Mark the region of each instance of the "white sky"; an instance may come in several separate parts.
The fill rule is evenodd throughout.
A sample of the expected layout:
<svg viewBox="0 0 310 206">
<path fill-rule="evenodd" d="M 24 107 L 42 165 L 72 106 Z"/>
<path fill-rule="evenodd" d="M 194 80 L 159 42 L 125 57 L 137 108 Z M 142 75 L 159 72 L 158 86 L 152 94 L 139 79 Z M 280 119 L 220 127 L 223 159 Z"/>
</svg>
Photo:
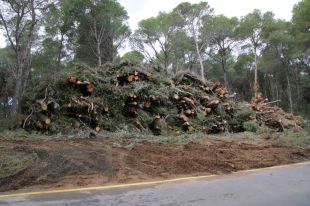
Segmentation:
<svg viewBox="0 0 310 206">
<path fill-rule="evenodd" d="M 245 15 L 249 13 L 255 9 L 260 9 L 262 12 L 271 11 L 275 14 L 275 17 L 283 19 L 290 20 L 292 16 L 292 11 L 294 4 L 298 3 L 301 0 L 206 0 L 213 9 L 214 7 L 215 14 L 223 14 L 226 16 L 231 17 L 235 16 L 240 17 Z M 183 2 L 198 3 L 202 1 L 200 0 L 139 0 L 118 0 L 124 6 L 127 11 L 130 18 L 128 23 L 133 30 L 137 28 L 137 24 L 140 20 L 157 15 L 159 11 L 164 11 L 169 12 L 179 4 Z"/>
<path fill-rule="evenodd" d="M 294 4 L 298 3 L 301 0 L 207 0 L 211 7 L 214 8 L 215 14 L 223 14 L 229 17 L 235 16 L 239 17 L 243 16 L 247 14 L 255 9 L 260 9 L 262 12 L 271 11 L 275 14 L 275 17 L 283 19 L 290 20 L 292 16 L 292 11 Z M 124 6 L 127 11 L 130 18 L 129 20 L 129 24 L 132 30 L 137 29 L 137 24 L 140 20 L 157 15 L 159 11 L 164 11 L 169 12 L 179 4 L 187 0 L 119 0 L 120 3 Z M 5 41 L 3 35 L 0 34 L 0 47 L 5 47 Z M 186 1 L 192 3 L 197 3 L 202 0 L 188 0 Z"/>
</svg>

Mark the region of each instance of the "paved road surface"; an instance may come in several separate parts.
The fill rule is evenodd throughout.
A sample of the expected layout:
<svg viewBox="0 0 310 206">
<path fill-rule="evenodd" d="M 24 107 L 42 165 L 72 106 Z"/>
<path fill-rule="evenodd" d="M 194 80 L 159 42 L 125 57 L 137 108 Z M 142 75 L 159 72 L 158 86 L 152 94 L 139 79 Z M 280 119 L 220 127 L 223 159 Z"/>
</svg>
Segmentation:
<svg viewBox="0 0 310 206">
<path fill-rule="evenodd" d="M 113 206 L 150 206 L 229 206 L 310 206 L 310 163 L 302 165 L 297 165 L 281 168 L 274 168 L 251 172 L 240 173 L 209 178 L 163 184 L 124 188 L 65 193 L 13 197 L 7 198 L 0 198 L 0 205 L 3 206 Z"/>
</svg>

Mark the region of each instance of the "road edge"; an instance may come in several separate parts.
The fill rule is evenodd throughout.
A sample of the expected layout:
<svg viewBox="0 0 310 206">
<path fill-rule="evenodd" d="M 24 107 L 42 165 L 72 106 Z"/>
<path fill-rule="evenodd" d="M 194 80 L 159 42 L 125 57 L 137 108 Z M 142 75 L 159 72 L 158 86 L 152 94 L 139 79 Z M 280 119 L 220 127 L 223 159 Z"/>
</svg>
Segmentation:
<svg viewBox="0 0 310 206">
<path fill-rule="evenodd" d="M 124 188 L 137 186 L 141 186 L 152 185 L 169 183 L 174 182 L 185 181 L 190 180 L 203 179 L 220 176 L 224 176 L 222 175 L 205 175 L 203 176 L 191 176 L 187 177 L 170 179 L 164 180 L 152 181 L 142 182 L 123 184 L 110 185 L 91 187 L 76 188 L 68 189 L 53 190 L 39 191 L 30 192 L 18 193 L 6 194 L 0 195 L 0 199 L 5 198 L 23 196 L 31 196 L 35 195 L 52 194 L 59 193 L 78 192 L 85 191 L 100 190 L 118 188 Z M 250 173 L 269 170 L 272 169 L 286 168 L 289 167 L 303 165 L 310 165 L 310 161 L 305 161 L 307 162 L 302 162 L 290 164 L 281 165 L 262 168 L 251 169 L 247 170 L 242 170 L 230 173 L 228 174 L 237 174 Z"/>
</svg>

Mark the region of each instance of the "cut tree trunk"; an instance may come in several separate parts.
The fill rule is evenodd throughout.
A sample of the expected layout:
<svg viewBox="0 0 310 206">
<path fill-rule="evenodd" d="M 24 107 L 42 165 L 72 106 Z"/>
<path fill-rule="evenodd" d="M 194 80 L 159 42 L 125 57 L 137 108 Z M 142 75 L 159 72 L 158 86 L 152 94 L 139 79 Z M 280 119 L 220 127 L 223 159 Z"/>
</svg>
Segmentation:
<svg viewBox="0 0 310 206">
<path fill-rule="evenodd" d="M 155 115 L 153 118 L 153 120 L 150 124 L 149 127 L 155 136 L 156 135 L 160 135 L 161 133 L 161 125 L 160 120 L 161 122 L 161 117 L 159 115 Z"/>
<path fill-rule="evenodd" d="M 37 129 L 42 131 L 46 131 L 50 128 L 51 124 L 51 119 L 46 115 L 42 113 L 40 113 L 36 114 L 37 121 L 36 119 L 35 125 Z"/>
</svg>

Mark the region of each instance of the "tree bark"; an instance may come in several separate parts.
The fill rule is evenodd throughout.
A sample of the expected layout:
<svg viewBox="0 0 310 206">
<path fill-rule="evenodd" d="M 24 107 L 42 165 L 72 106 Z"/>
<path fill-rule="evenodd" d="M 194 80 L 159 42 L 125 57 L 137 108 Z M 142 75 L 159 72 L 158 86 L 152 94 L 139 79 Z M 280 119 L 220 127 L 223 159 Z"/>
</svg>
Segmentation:
<svg viewBox="0 0 310 206">
<path fill-rule="evenodd" d="M 97 48 L 97 52 L 98 62 L 98 66 L 99 68 L 102 64 L 101 50 L 100 46 L 100 42 L 97 42 L 97 46 L 96 44 Z"/>
<path fill-rule="evenodd" d="M 288 86 L 287 89 L 289 101 L 290 107 L 290 112 L 293 113 L 293 104 L 292 93 L 290 80 L 288 74 L 289 73 L 286 73 L 286 77 Z"/>
<path fill-rule="evenodd" d="M 16 58 L 16 78 L 11 111 L 11 115 L 15 115 L 19 113 L 21 99 L 25 89 L 30 72 L 31 60 L 31 50 L 33 41 L 33 37 L 35 30 L 35 26 L 37 22 L 36 3 L 34 0 L 30 0 L 22 4 L 15 8 L 16 4 L 18 5 L 18 3 L 14 3 L 10 4 L 10 6 L 14 13 L 16 20 L 16 24 L 14 28 L 9 28 L 7 24 L 11 19 L 6 19 L 0 12 L 1 22 L 4 26 L 7 36 L 12 48 L 15 52 Z M 22 22 L 29 25 L 29 29 L 28 27 L 27 30 L 24 30 L 25 26 Z M 28 13 L 30 19 L 26 19 L 25 14 Z M 15 39 L 11 38 L 14 34 Z"/>
<path fill-rule="evenodd" d="M 257 49 L 255 45 L 254 49 L 255 63 L 255 69 L 254 84 L 254 92 L 255 98 L 257 98 L 259 94 L 259 90 L 258 77 L 258 69 L 257 54 Z"/>
<path fill-rule="evenodd" d="M 164 51 L 164 66 L 166 71 L 168 72 L 168 66 L 169 65 L 168 58 L 168 52 L 166 51 Z"/>
<path fill-rule="evenodd" d="M 225 68 L 224 73 L 224 81 L 225 87 L 229 92 L 229 88 L 228 81 L 227 72 Z"/>
<path fill-rule="evenodd" d="M 11 114 L 13 116 L 19 113 L 20 101 L 21 97 L 22 83 L 22 78 L 20 74 L 20 72 L 18 72 L 17 76 L 16 74 L 16 79 L 15 83 L 16 81 L 14 92 L 12 105 Z"/>
<path fill-rule="evenodd" d="M 279 95 L 278 82 L 275 83 L 276 87 L 276 100 L 279 100 Z M 277 106 L 279 106 L 279 103 L 277 103 Z"/>
<path fill-rule="evenodd" d="M 57 61 L 57 69 L 61 68 L 60 67 L 61 61 L 61 55 L 63 47 L 64 35 L 65 34 L 61 33 L 61 37 L 59 47 Z"/>
<path fill-rule="evenodd" d="M 201 57 L 200 51 L 197 40 L 195 37 L 195 42 L 196 50 L 200 65 L 200 69 L 201 77 L 202 80 L 205 84 L 206 78 L 205 80 L 204 68 L 202 56 Z"/>
<path fill-rule="evenodd" d="M 11 115 L 15 115 L 19 113 L 20 111 L 20 102 L 27 84 L 27 82 L 30 72 L 30 48 L 24 48 L 20 48 L 19 52 L 16 54 L 17 58 L 17 71 L 16 76 L 14 93 L 13 98 L 13 102 L 12 106 Z M 26 44 L 29 47 L 31 45 L 31 41 Z"/>
<path fill-rule="evenodd" d="M 226 56 L 224 48 L 223 50 L 222 48 L 220 52 L 221 58 L 221 64 L 223 72 L 224 78 L 224 82 L 225 88 L 229 91 L 228 79 L 227 75 L 226 62 Z"/>
</svg>

